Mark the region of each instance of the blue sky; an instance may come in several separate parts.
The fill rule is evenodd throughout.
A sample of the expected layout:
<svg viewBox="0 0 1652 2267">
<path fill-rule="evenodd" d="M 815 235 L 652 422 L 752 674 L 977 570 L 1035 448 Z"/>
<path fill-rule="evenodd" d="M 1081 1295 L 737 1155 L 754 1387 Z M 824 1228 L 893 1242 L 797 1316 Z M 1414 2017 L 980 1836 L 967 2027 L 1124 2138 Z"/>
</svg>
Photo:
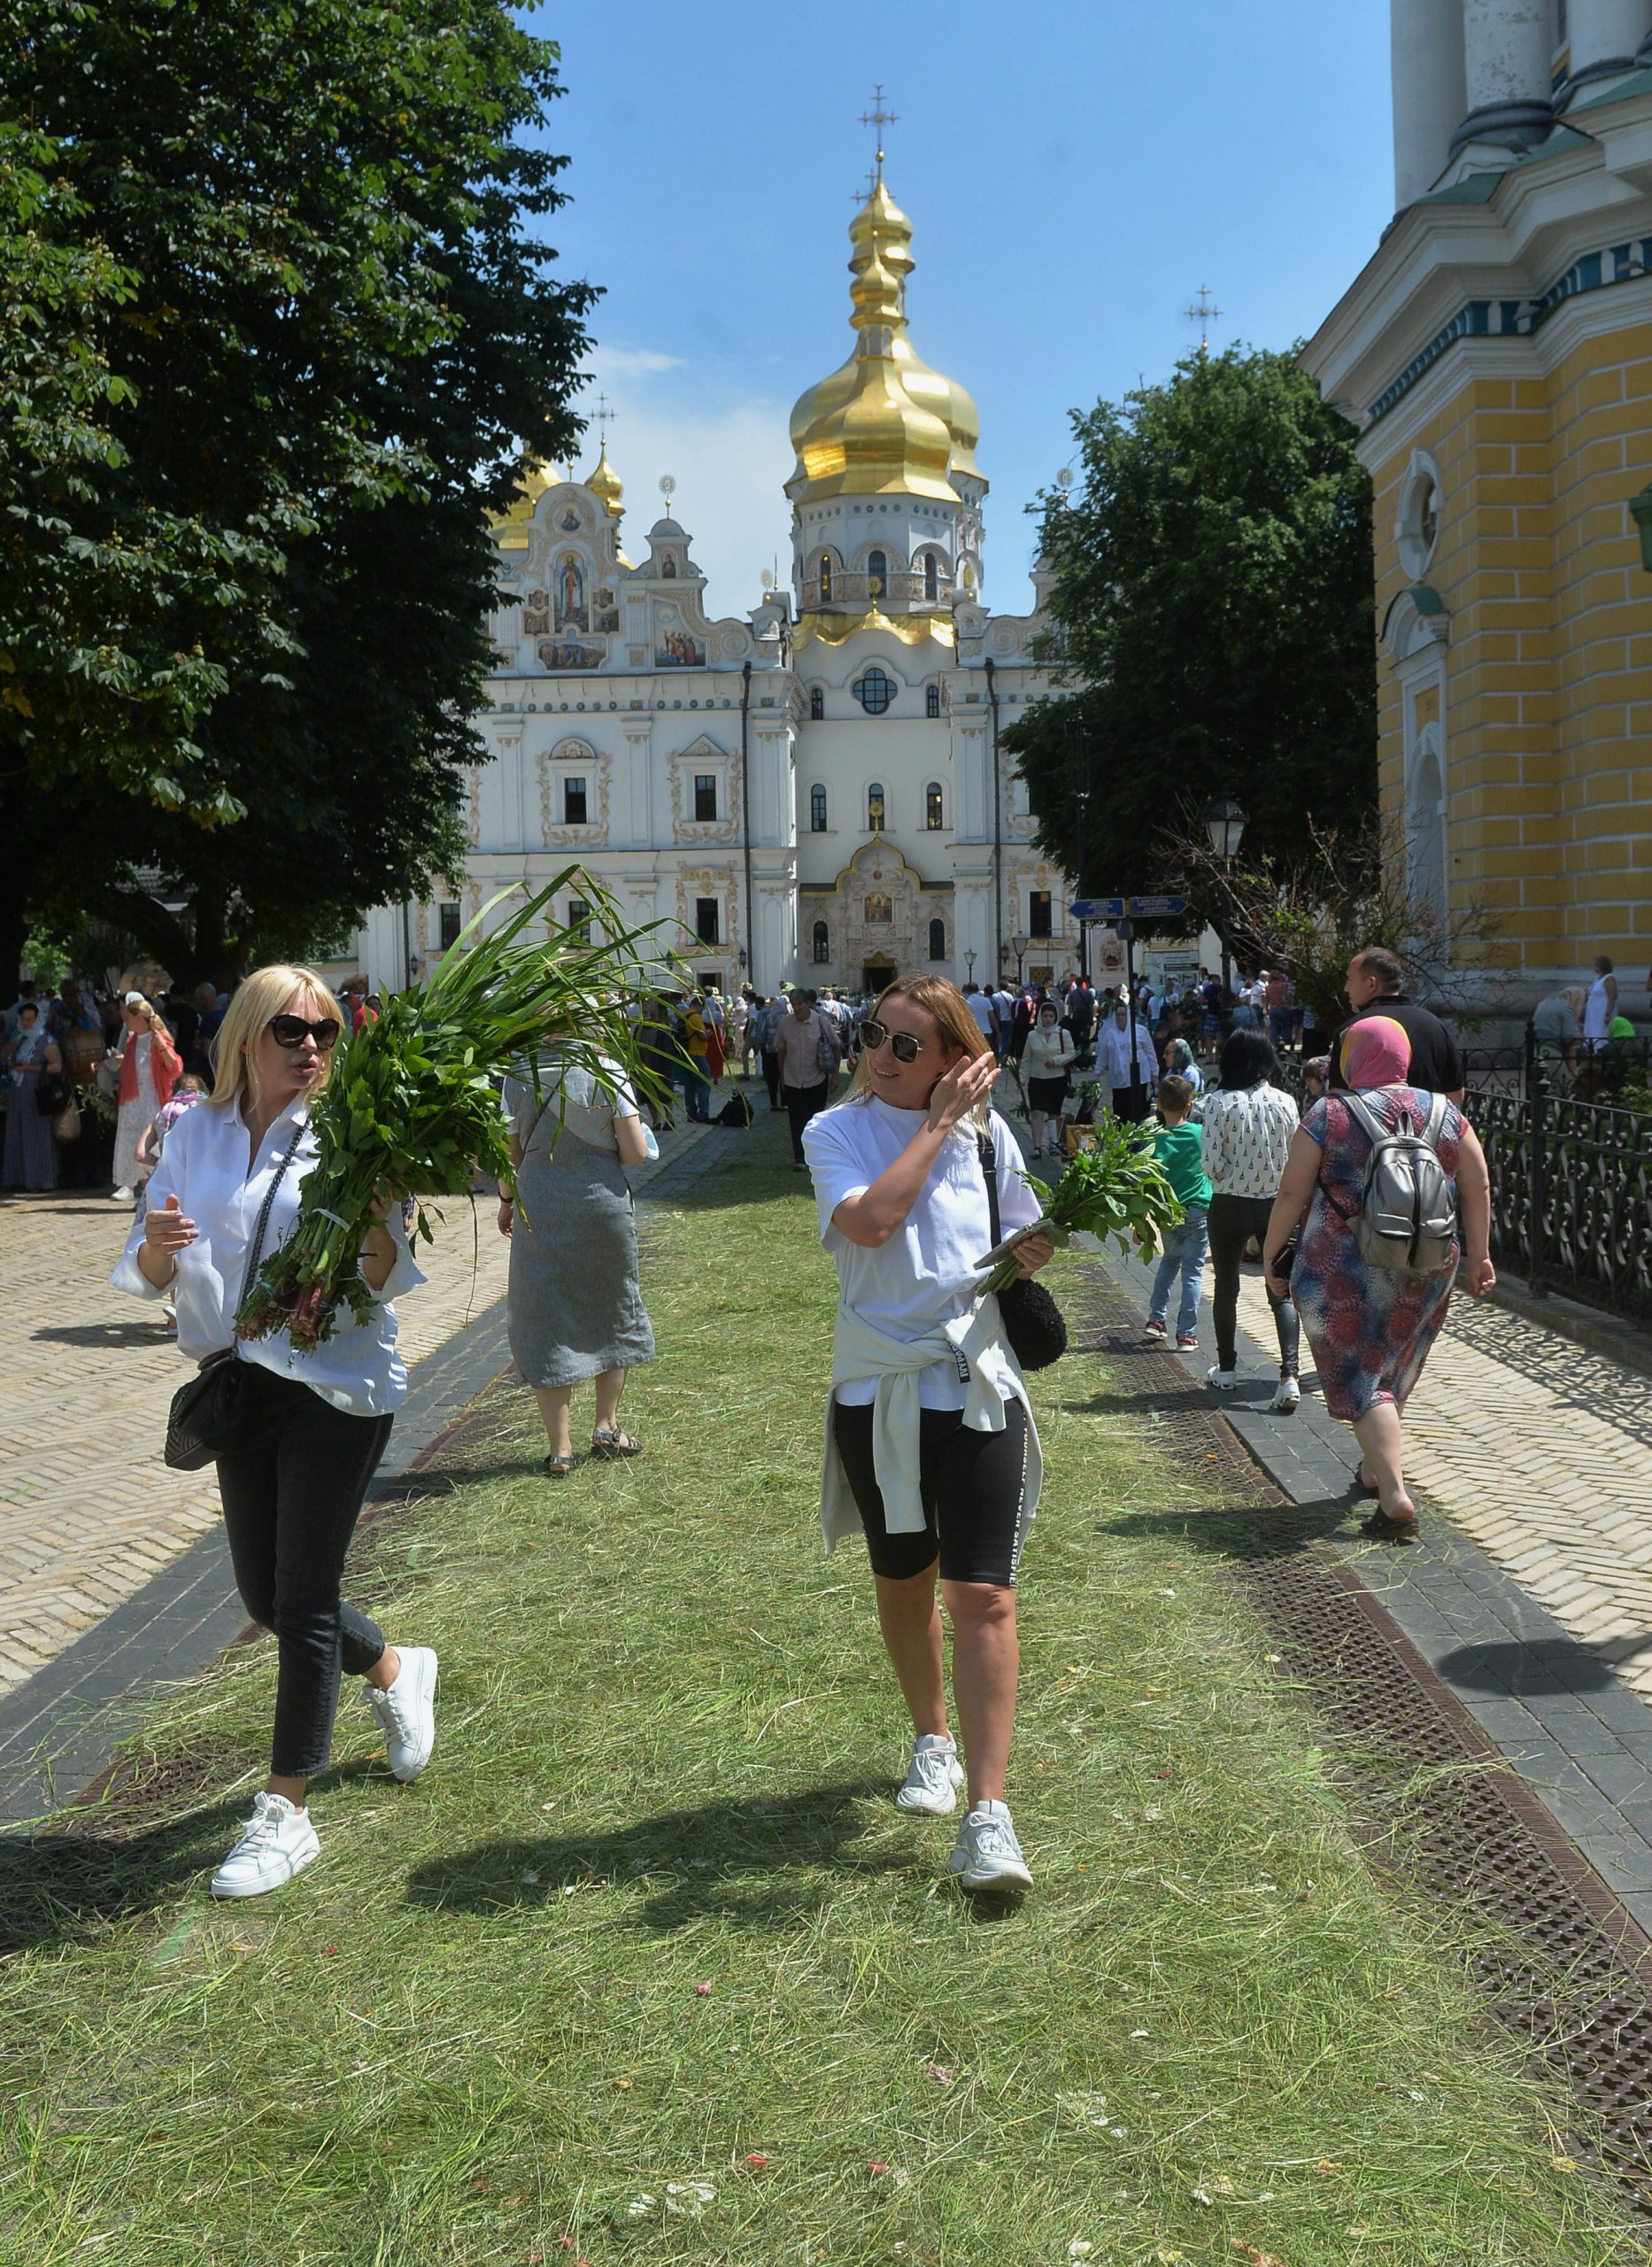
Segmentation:
<svg viewBox="0 0 1652 2267">
<path fill-rule="evenodd" d="M 1386 0 L 1030 0 L 1018 7 L 958 0 L 945 10 L 841 0 L 830 10 L 785 10 L 730 0 L 694 12 L 675 0 L 614 0 L 591 10 L 542 7 L 528 21 L 561 43 L 566 92 L 546 138 L 572 159 L 552 234 L 565 268 L 606 288 L 592 319 L 597 377 L 616 407 L 609 453 L 624 483 L 633 553 L 660 507 L 659 476 L 675 476 L 675 512 L 694 537 L 713 613 L 743 613 L 759 600 L 760 569 L 787 557 L 786 418 L 794 398 L 849 352 L 846 231 L 874 145 L 860 118 L 878 80 L 898 120 L 886 129 L 888 183 L 915 229 L 907 304 L 914 344 L 929 361 L 969 387 L 982 411 L 981 464 L 989 479 L 985 594 L 1001 610 L 1024 609 L 1032 529 L 1022 508 L 1069 457 L 1069 409 L 1162 377 L 1198 337 L 1185 312 L 1204 282 L 1224 311 L 1212 342 L 1284 345 L 1311 330 L 1370 254 L 1392 210 Z"/>
</svg>

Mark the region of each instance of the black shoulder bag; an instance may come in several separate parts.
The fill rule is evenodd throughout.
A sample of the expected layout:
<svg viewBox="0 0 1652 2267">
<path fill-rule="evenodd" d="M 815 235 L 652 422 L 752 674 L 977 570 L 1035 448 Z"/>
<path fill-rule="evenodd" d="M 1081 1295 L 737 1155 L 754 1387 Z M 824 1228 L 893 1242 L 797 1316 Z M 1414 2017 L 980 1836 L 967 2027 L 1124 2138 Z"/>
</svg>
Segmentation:
<svg viewBox="0 0 1652 2267">
<path fill-rule="evenodd" d="M 235 1449 L 246 1416 L 246 1377 L 233 1344 L 205 1358 L 195 1376 L 176 1391 L 170 1405 L 163 1459 L 170 1468 L 194 1472 Z M 299 1119 L 275 1172 L 260 1211 L 250 1250 L 236 1311 L 256 1279 L 274 1197 L 303 1135 L 305 1121 Z"/>
<path fill-rule="evenodd" d="M 1068 1335 L 1063 1315 L 1049 1291 L 1035 1279 L 1019 1279 L 997 1294 L 1007 1341 L 1023 1371 L 1038 1371 L 1058 1362 L 1067 1350 Z M 977 1134 L 977 1153 L 987 1187 L 992 1247 L 999 1245 L 1002 1235 L 996 1177 L 996 1157 L 990 1134 Z"/>
</svg>

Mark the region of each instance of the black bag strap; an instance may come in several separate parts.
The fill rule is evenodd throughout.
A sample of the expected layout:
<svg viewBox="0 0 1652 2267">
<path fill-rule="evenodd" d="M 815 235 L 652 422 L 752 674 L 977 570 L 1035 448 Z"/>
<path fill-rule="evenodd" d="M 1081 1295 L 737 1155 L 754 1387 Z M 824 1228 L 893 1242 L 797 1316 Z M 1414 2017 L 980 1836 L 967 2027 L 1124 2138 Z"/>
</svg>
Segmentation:
<svg viewBox="0 0 1652 2267">
<path fill-rule="evenodd" d="M 990 1214 L 991 1248 L 995 1250 L 1001 1241 L 1001 1230 L 996 1170 L 996 1156 L 990 1133 L 977 1128 L 977 1155 L 986 1183 Z"/>
<path fill-rule="evenodd" d="M 279 1163 L 262 1205 L 251 1246 L 237 1308 L 244 1303 L 256 1281 L 270 1215 L 276 1194 L 301 1141 L 307 1121 L 301 1117 L 295 1124 L 291 1136 Z"/>
</svg>

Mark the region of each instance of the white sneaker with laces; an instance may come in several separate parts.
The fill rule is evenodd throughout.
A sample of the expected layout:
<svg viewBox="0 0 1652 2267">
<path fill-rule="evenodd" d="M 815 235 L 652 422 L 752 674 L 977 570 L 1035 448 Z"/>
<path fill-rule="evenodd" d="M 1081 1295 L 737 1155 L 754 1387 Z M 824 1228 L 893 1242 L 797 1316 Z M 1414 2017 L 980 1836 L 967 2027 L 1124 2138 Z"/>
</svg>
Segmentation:
<svg viewBox="0 0 1652 2267">
<path fill-rule="evenodd" d="M 1300 1384 L 1296 1378 L 1281 1376 L 1270 1405 L 1270 1410 L 1280 1412 L 1293 1412 L 1298 1407 L 1301 1398 Z"/>
<path fill-rule="evenodd" d="M 939 1816 L 950 1814 L 957 1807 L 957 1790 L 964 1783 L 965 1774 L 957 1759 L 955 1743 L 950 1736 L 925 1735 L 915 1740 L 906 1779 L 895 1796 L 896 1805 L 906 1811 Z"/>
<path fill-rule="evenodd" d="M 296 1808 L 288 1799 L 265 1790 L 255 1797 L 251 1822 L 211 1880 L 211 1892 L 220 1899 L 243 1899 L 261 1895 L 283 1884 L 320 1855 L 320 1842 L 307 1810 Z"/>
<path fill-rule="evenodd" d="M 1033 1880 L 1015 1834 L 1008 1808 L 1002 1801 L 986 1801 L 969 1811 L 961 1823 L 955 1845 L 947 1859 L 947 1869 L 967 1891 L 1010 1892 L 1031 1889 Z"/>
<path fill-rule="evenodd" d="M 1233 1390 L 1237 1381 L 1237 1370 L 1224 1370 L 1219 1366 L 1212 1366 L 1207 1373 L 1207 1382 L 1220 1391 L 1230 1392 Z"/>
<path fill-rule="evenodd" d="M 438 1664 L 436 1652 L 427 1647 L 400 1647 L 398 1675 L 387 1690 L 364 1686 L 366 1702 L 385 1736 L 387 1758 L 394 1777 L 405 1783 L 416 1778 L 428 1763 L 435 1741 L 434 1700 Z"/>
</svg>

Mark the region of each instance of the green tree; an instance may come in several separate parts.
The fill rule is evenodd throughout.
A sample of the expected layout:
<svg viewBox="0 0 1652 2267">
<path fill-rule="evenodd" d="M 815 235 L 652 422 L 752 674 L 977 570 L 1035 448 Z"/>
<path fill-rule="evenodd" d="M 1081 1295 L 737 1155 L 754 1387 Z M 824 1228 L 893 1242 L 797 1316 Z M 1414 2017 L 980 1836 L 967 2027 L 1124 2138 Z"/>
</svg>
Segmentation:
<svg viewBox="0 0 1652 2267">
<path fill-rule="evenodd" d="M 1056 576 L 1051 600 L 1057 694 L 1035 705 L 1003 737 L 1026 779 L 1042 847 L 1095 892 L 1163 889 L 1176 870 L 1169 839 L 1217 793 L 1235 793 L 1250 817 L 1247 850 L 1286 860 L 1310 848 L 1314 829 L 1360 828 L 1376 801 L 1376 699 L 1369 481 L 1354 452 L 1351 430 L 1287 353 L 1235 350 L 1185 360 L 1170 381 L 1074 416 L 1078 484 L 1041 498 L 1043 550 Z M 1089 728 L 1087 770 L 1069 727 L 1079 719 Z"/>
<path fill-rule="evenodd" d="M 51 482 L 45 444 L 33 453 L 34 538 L 9 528 L 0 597 L 0 828 L 41 847 L 0 890 L 0 967 L 29 919 L 92 910 L 139 938 L 181 975 L 229 972 L 251 954 L 336 927 L 370 902 L 418 892 L 460 855 L 463 767 L 482 753 L 468 719 L 482 706 L 495 568 L 488 520 L 513 491 L 522 453 L 562 454 L 580 430 L 571 409 L 591 288 L 554 279 L 535 225 L 559 206 L 561 159 L 525 142 L 559 90 L 554 45 L 529 35 L 498 0 L 0 0 L 0 79 L 39 190 L 0 202 L 1 258 L 21 238 L 52 288 L 35 291 L 33 320 L 1 330 L 0 407 L 9 408 L 28 357 L 61 376 L 62 414 L 88 428 L 74 480 Z M 135 550 L 143 562 L 123 584 L 106 562 Z"/>
</svg>

